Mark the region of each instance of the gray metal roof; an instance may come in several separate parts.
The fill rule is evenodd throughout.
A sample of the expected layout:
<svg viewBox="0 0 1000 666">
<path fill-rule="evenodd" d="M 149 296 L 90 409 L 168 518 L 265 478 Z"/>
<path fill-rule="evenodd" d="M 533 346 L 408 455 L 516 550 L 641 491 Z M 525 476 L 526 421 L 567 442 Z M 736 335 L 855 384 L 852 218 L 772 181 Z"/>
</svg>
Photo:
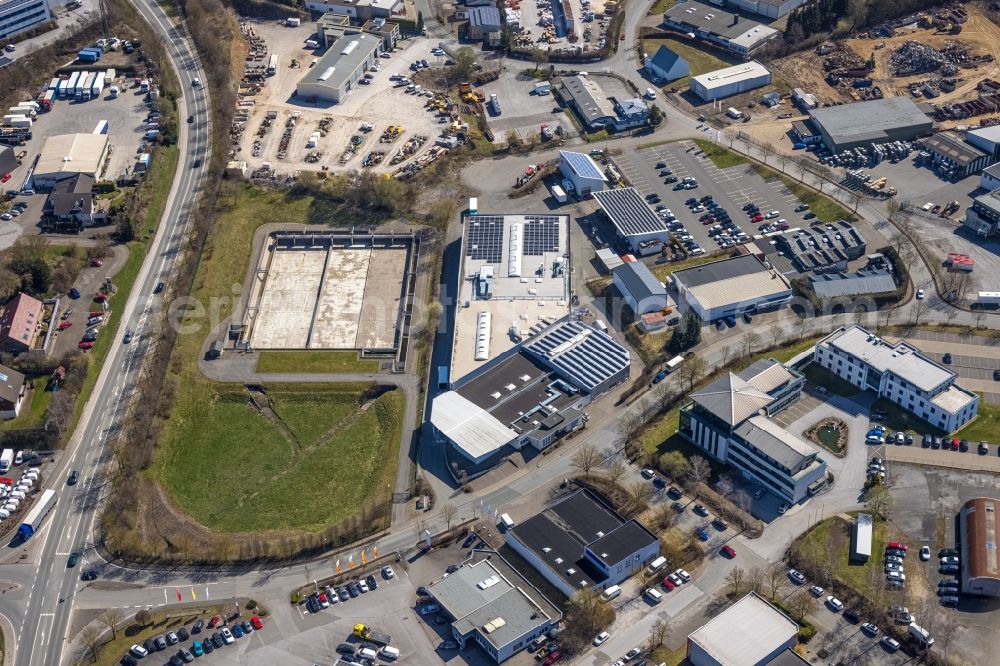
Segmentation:
<svg viewBox="0 0 1000 666">
<path fill-rule="evenodd" d="M 926 131 L 931 128 L 933 121 L 921 111 L 909 97 L 901 96 L 829 107 L 812 109 L 809 113 L 817 127 L 821 127 L 837 144 L 866 140 L 875 142 L 888 140 L 888 133 L 894 130 L 909 128 L 920 128 L 926 126 Z"/>
<path fill-rule="evenodd" d="M 627 373 L 630 366 L 630 356 L 628 350 L 607 334 L 583 322 L 572 320 L 554 326 L 524 347 L 526 351 L 536 356 L 543 363 L 569 379 L 576 386 L 588 392 L 593 391 L 622 372 Z"/>
<path fill-rule="evenodd" d="M 634 187 L 622 188 L 592 193 L 594 197 L 600 204 L 620 235 L 625 237 L 636 235 L 662 232 L 666 232 L 666 224 L 650 208 L 648 204 Z"/>
<path fill-rule="evenodd" d="M 755 387 L 749 382 L 730 372 L 698 391 L 690 394 L 690 398 L 708 412 L 714 415 L 730 426 L 736 426 L 773 402 L 773 398 L 766 392 Z"/>
<path fill-rule="evenodd" d="M 793 262 L 798 270 L 804 272 L 825 268 L 833 264 L 848 260 L 854 255 L 860 254 L 866 245 L 865 239 L 853 225 L 845 221 L 839 221 L 832 224 L 786 232 L 774 237 L 778 249 Z"/>
<path fill-rule="evenodd" d="M 811 286 L 814 292 L 821 297 L 830 298 L 853 295 L 874 294 L 895 291 L 896 284 L 891 274 L 885 270 L 872 271 L 860 270 L 853 273 L 828 273 L 810 277 Z"/>
<path fill-rule="evenodd" d="M 0 399 L 4 400 L 10 403 L 16 403 L 19 397 L 26 378 L 24 374 L 5 366 L 0 365 Z"/>
<path fill-rule="evenodd" d="M 995 179 L 1000 179 L 1000 163 L 996 163 L 985 168 L 982 173 L 987 175 Z"/>
<path fill-rule="evenodd" d="M 685 61 L 680 55 L 663 45 L 661 45 L 651 60 L 652 64 L 664 71 L 668 71 L 677 61 Z"/>
<path fill-rule="evenodd" d="M 326 86 L 332 89 L 339 89 L 382 43 L 381 37 L 365 33 L 345 35 L 336 40 L 319 60 L 315 66 L 307 70 L 304 76 L 300 79 L 300 83 L 312 84 Z"/>
<path fill-rule="evenodd" d="M 604 95 L 597 83 L 584 76 L 572 76 L 562 78 L 562 90 L 575 104 L 577 112 L 581 114 L 589 125 L 601 119 L 614 117 L 614 109 Z"/>
<path fill-rule="evenodd" d="M 612 274 L 620 279 L 623 287 L 629 292 L 635 301 L 640 302 L 649 297 L 666 295 L 666 289 L 656 278 L 644 262 L 628 262 L 614 269 Z"/>
<path fill-rule="evenodd" d="M 689 642 L 696 644 L 718 663 L 724 666 L 741 666 L 767 663 L 767 658 L 782 646 L 793 645 L 799 628 L 797 624 L 755 592 L 751 592 L 712 618 L 688 636 Z"/>
<path fill-rule="evenodd" d="M 485 6 L 481 7 L 473 7 L 469 9 L 469 18 L 470 24 L 479 27 L 494 27 L 499 28 L 501 25 L 500 14 L 497 8 L 492 6 Z"/>
<path fill-rule="evenodd" d="M 952 132 L 939 132 L 922 140 L 922 143 L 926 149 L 948 158 L 953 162 L 961 166 L 965 166 L 972 162 L 985 156 L 986 152 L 971 144 L 967 143 Z"/>
<path fill-rule="evenodd" d="M 795 474 L 807 465 L 815 456 L 817 452 L 813 447 L 800 438 L 764 416 L 757 415 L 750 418 L 735 429 L 735 434 L 783 467 Z"/>
<path fill-rule="evenodd" d="M 560 151 L 560 155 L 565 161 L 571 170 L 579 177 L 607 181 L 607 179 L 603 172 L 589 155 L 581 153 L 569 151 Z"/>
<path fill-rule="evenodd" d="M 754 28 L 760 28 L 762 24 L 725 10 L 718 6 L 706 4 L 695 0 L 689 0 L 685 2 L 680 2 L 665 12 L 664 16 L 672 20 L 717 36 L 731 39 L 739 36 Z"/>
<path fill-rule="evenodd" d="M 690 289 L 714 282 L 757 273 L 768 272 L 768 270 L 755 255 L 745 255 L 737 257 L 725 259 L 686 269 L 672 273 L 672 278 L 685 287 Z"/>
</svg>

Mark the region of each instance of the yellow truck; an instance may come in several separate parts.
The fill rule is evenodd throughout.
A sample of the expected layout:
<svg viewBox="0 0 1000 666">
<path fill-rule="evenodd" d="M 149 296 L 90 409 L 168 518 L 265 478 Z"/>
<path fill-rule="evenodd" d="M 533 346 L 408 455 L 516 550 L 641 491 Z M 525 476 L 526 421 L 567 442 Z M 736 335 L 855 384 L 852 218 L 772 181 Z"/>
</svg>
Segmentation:
<svg viewBox="0 0 1000 666">
<path fill-rule="evenodd" d="M 380 646 L 390 645 L 391 639 L 390 635 L 378 631 L 362 623 L 359 623 L 354 626 L 353 634 L 357 637 L 365 640 Z"/>
</svg>

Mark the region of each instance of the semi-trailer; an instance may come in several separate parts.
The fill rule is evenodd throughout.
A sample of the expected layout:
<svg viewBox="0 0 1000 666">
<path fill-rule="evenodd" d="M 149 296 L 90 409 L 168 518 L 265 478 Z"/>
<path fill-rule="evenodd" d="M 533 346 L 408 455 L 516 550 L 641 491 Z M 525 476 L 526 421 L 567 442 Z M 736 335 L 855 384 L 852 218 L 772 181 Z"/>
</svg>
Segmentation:
<svg viewBox="0 0 1000 666">
<path fill-rule="evenodd" d="M 42 522 L 55 506 L 57 502 L 57 497 L 54 490 L 50 489 L 44 491 L 39 499 L 29 512 L 20 526 L 18 530 L 18 535 L 22 543 L 26 541 L 39 530 Z"/>
<path fill-rule="evenodd" d="M 105 83 L 105 72 L 100 72 L 96 74 L 91 93 L 93 99 L 100 99 L 101 95 L 102 95 Z"/>
</svg>

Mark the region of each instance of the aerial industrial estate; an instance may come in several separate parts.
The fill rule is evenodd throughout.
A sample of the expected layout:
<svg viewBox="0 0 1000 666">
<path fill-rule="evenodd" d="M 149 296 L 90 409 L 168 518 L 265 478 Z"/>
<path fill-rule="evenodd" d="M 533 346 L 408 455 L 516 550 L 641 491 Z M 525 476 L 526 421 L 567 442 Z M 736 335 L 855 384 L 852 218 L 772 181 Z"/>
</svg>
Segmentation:
<svg viewBox="0 0 1000 666">
<path fill-rule="evenodd" d="M 837 0 L 686 0 L 682 2 L 356 0 L 291 4 L 189 0 L 182 9 L 147 2 L 0 3 L 0 181 L 0 530 L 8 546 L 0 558 L 0 652 L 15 666 L 66 664 L 577 664 L 592 666 L 992 663 L 1000 652 L 1000 485 L 1000 259 L 1000 9 L 988 3 L 848 3 Z"/>
</svg>

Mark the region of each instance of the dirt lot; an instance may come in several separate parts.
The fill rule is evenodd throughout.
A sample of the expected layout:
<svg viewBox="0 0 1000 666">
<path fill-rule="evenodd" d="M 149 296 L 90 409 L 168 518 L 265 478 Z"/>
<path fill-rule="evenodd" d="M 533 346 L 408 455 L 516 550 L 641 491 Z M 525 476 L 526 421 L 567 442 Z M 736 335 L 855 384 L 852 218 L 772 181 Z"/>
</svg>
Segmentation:
<svg viewBox="0 0 1000 666">
<path fill-rule="evenodd" d="M 909 95 L 908 85 L 941 77 L 936 73 L 925 73 L 908 76 L 895 76 L 889 61 L 892 53 L 906 42 L 915 41 L 940 50 L 949 42 L 958 42 L 967 47 L 970 57 L 988 54 L 993 55 L 993 62 L 978 63 L 978 67 L 960 69 L 957 76 L 958 84 L 955 90 L 945 93 L 933 100 L 937 103 L 973 98 L 977 82 L 985 78 L 1000 78 L 1000 27 L 990 21 L 974 5 L 964 5 L 969 17 L 960 34 L 953 35 L 941 30 L 917 28 L 899 30 L 894 37 L 874 40 L 865 38 L 847 39 L 840 44 L 863 60 L 874 54 L 875 68 L 871 77 L 875 86 L 881 87 L 886 96 Z M 773 62 L 772 66 L 786 78 L 807 91 L 817 95 L 821 103 L 837 101 L 854 101 L 852 87 L 833 88 L 826 81 L 823 66 L 824 57 L 810 51 L 792 55 Z"/>
<path fill-rule="evenodd" d="M 383 163 L 371 168 L 378 172 L 392 172 L 401 165 L 390 165 L 391 156 L 412 137 L 419 135 L 428 138 L 416 155 L 430 148 L 442 125 L 437 124 L 435 115 L 425 109 L 426 97 L 408 95 L 388 79 L 393 74 L 410 75 L 409 64 L 417 59 L 436 60 L 429 54 L 436 41 L 419 39 L 403 41 L 389 57 L 383 57 L 381 71 L 374 74 L 374 84 L 352 90 L 342 104 L 317 103 L 310 104 L 294 96 L 296 84 L 308 69 L 312 61 L 325 51 L 306 50 L 305 43 L 315 32 L 315 23 L 305 22 L 298 28 L 289 28 L 273 21 L 253 24 L 257 34 L 266 41 L 270 52 L 278 55 L 279 67 L 276 75 L 268 78 L 262 91 L 256 96 L 239 149 L 239 156 L 253 169 L 268 161 L 276 172 L 285 174 L 300 170 L 360 169 L 364 155 L 373 150 L 385 151 L 386 155 Z M 294 113 L 298 113 L 285 159 L 278 159 L 277 154 L 283 132 Z M 307 140 L 325 118 L 331 119 L 315 148 L 306 148 Z M 359 149 L 344 163 L 339 162 L 354 134 L 364 139 Z M 389 143 L 379 143 L 379 138 L 389 126 L 403 126 L 404 131 Z M 268 112 L 277 112 L 277 117 L 261 138 L 257 133 Z M 258 157 L 253 155 L 253 142 L 260 137 L 262 142 Z M 371 123 L 373 130 L 364 134 L 358 131 L 363 123 Z M 320 153 L 315 162 L 306 161 L 306 155 L 312 152 Z M 289 67 L 294 58 L 300 65 L 295 68 Z"/>
</svg>

